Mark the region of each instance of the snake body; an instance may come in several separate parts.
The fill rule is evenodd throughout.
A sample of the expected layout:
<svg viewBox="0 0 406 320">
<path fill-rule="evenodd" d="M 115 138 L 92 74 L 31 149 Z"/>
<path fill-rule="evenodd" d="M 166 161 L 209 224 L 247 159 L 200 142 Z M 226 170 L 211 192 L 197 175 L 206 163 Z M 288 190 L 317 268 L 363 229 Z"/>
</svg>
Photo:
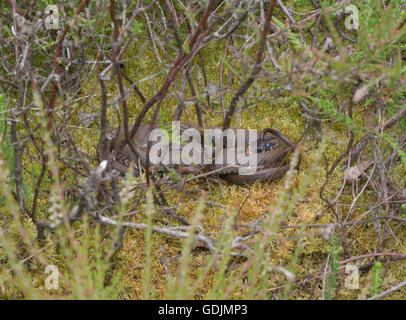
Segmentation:
<svg viewBox="0 0 406 320">
<path fill-rule="evenodd" d="M 226 165 L 228 149 L 223 147 L 223 163 L 192 165 L 182 161 L 177 165 L 170 165 L 164 166 L 164 169 L 174 168 L 183 173 L 190 173 L 195 174 L 214 171 L 222 179 L 231 184 L 241 185 L 254 183 L 256 181 L 267 181 L 283 177 L 289 169 L 289 165 L 287 162 L 287 156 L 295 149 L 295 144 L 288 138 L 276 129 L 267 128 L 262 131 L 255 137 L 256 141 L 256 148 L 250 152 L 257 152 L 257 169 L 255 173 L 248 175 L 239 175 L 239 169 L 242 166 Z M 122 172 L 126 171 L 131 161 L 140 162 L 145 168 L 148 137 L 150 128 L 149 124 L 141 124 L 133 139 L 133 145 L 138 155 L 134 154 L 128 144 L 114 160 L 115 164 L 113 167 Z M 118 139 L 123 139 L 124 135 L 123 128 L 118 135 L 118 129 L 114 129 L 110 134 L 110 138 L 107 145 L 108 151 L 111 154 Z M 180 133 L 189 128 L 187 125 L 181 124 L 180 129 Z M 101 144 L 100 141 L 97 150 L 100 158 L 101 152 Z M 248 148 L 248 129 L 246 135 L 245 147 Z M 172 146 L 170 143 L 169 147 L 170 159 L 172 159 Z M 301 156 L 299 153 L 298 166 L 301 160 Z M 151 142 L 152 146 L 159 142 Z M 155 125 L 154 129 L 159 127 Z M 204 141 L 202 137 L 201 141 Z"/>
</svg>

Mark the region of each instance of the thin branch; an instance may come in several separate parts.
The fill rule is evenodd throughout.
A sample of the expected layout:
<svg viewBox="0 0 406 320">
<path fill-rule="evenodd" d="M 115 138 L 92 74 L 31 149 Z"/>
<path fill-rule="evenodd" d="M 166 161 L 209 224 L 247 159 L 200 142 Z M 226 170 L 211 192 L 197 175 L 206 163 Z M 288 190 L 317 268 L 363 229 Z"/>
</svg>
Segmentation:
<svg viewBox="0 0 406 320">
<path fill-rule="evenodd" d="M 229 106 L 229 110 L 226 115 L 223 125 L 223 130 L 228 129 L 231 123 L 231 120 L 236 108 L 238 102 L 244 95 L 255 80 L 261 69 L 261 65 L 263 58 L 264 51 L 264 47 L 266 42 L 266 38 L 270 28 L 270 24 L 272 17 L 275 5 L 276 5 L 276 0 L 272 0 L 269 6 L 266 17 L 265 22 L 262 33 L 256 56 L 255 64 L 247 81 L 241 84 L 239 88 L 233 97 L 231 101 Z"/>
</svg>

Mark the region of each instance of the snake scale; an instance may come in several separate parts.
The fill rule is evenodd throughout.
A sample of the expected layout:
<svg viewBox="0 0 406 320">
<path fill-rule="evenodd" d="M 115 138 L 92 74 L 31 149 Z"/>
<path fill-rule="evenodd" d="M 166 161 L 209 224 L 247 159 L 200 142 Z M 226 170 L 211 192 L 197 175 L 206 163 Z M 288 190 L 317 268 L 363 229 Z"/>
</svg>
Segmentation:
<svg viewBox="0 0 406 320">
<path fill-rule="evenodd" d="M 257 152 L 257 169 L 254 174 L 246 175 L 240 175 L 238 171 L 239 166 L 231 166 L 226 164 L 227 154 L 228 148 L 223 149 L 224 164 L 209 164 L 193 165 L 182 163 L 175 165 L 160 166 L 163 170 L 174 168 L 182 174 L 198 174 L 204 172 L 215 172 L 222 179 L 231 184 L 241 185 L 254 183 L 256 181 L 268 181 L 283 177 L 289 169 L 289 164 L 287 160 L 288 155 L 294 150 L 296 145 L 288 138 L 276 129 L 267 128 L 256 134 L 256 149 L 252 152 Z M 150 124 L 141 124 L 133 139 L 133 145 L 139 157 L 132 152 L 130 147 L 127 144 L 118 156 L 113 161 L 113 168 L 123 173 L 128 169 L 130 162 L 135 161 L 137 164 L 139 161 L 144 168 L 146 164 L 146 153 Z M 117 141 L 124 139 L 124 132 L 122 128 L 117 135 L 118 129 L 116 128 L 111 131 L 108 136 L 107 147 L 109 155 L 113 152 Z M 180 124 L 180 133 L 189 128 L 186 124 Z M 101 158 L 101 142 L 99 142 L 97 149 L 98 156 Z M 248 148 L 248 130 L 246 130 L 246 136 L 245 147 Z M 170 159 L 172 159 L 172 146 L 170 143 L 169 147 Z M 296 168 L 299 166 L 301 159 L 301 154 L 299 154 Z M 159 142 L 152 142 L 153 145 Z M 155 125 L 154 129 L 159 127 Z"/>
</svg>

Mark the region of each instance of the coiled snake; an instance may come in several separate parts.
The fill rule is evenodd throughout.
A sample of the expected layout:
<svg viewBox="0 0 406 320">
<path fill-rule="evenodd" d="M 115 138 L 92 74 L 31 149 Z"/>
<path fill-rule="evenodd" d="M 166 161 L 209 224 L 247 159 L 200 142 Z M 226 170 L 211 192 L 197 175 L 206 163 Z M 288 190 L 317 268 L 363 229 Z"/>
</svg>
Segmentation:
<svg viewBox="0 0 406 320">
<path fill-rule="evenodd" d="M 180 173 L 191 174 L 198 174 L 202 172 L 213 172 L 228 183 L 238 185 L 251 184 L 257 181 L 268 181 L 283 177 L 289 169 L 289 164 L 287 161 L 289 154 L 293 152 L 296 146 L 292 141 L 276 129 L 267 128 L 258 133 L 256 139 L 256 149 L 250 152 L 257 152 L 257 169 L 255 173 L 248 175 L 240 175 L 238 171 L 240 167 L 227 165 L 226 162 L 220 164 L 210 164 L 192 165 L 184 163 L 173 165 L 160 166 L 160 169 L 165 169 L 176 168 Z M 127 170 L 131 161 L 140 162 L 141 166 L 145 167 L 146 161 L 146 154 L 150 124 L 142 124 L 137 131 L 133 140 L 133 145 L 138 154 L 136 156 L 127 144 L 113 162 L 113 168 L 123 173 Z M 108 154 L 113 151 L 117 141 L 124 138 L 124 132 L 122 128 L 117 135 L 117 129 L 110 131 L 107 147 Z M 97 148 L 99 158 L 101 158 L 102 150 L 102 145 L 100 141 Z M 189 128 L 191 128 L 181 123 L 180 128 L 180 133 Z M 226 161 L 228 148 L 223 148 L 223 159 Z M 170 159 L 172 159 L 172 146 L 170 143 L 169 147 Z M 246 134 L 245 148 L 248 148 L 248 134 Z M 300 151 L 296 167 L 298 167 L 301 161 Z M 153 145 L 159 142 L 152 142 Z M 159 127 L 155 125 L 154 129 Z"/>
</svg>

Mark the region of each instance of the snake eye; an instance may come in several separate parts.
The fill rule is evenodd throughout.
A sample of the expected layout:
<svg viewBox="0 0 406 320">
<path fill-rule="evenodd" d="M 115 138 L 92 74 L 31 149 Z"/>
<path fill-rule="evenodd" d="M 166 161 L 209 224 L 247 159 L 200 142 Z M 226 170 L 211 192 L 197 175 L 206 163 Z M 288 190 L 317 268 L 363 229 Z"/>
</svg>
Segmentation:
<svg viewBox="0 0 406 320">
<path fill-rule="evenodd" d="M 271 147 L 271 145 L 272 144 L 269 143 L 265 144 L 265 148 L 268 149 L 272 148 Z"/>
</svg>

